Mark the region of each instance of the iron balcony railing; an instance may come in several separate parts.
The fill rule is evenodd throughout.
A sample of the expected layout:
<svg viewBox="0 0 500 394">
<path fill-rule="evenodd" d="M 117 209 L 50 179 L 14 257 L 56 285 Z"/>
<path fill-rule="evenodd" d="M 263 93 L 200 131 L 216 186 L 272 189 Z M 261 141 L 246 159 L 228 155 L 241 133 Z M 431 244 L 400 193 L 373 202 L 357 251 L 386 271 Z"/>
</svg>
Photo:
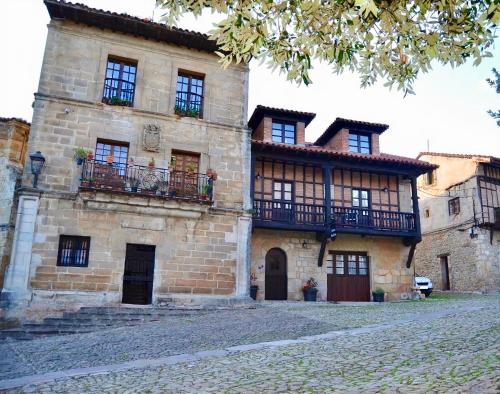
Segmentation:
<svg viewBox="0 0 500 394">
<path fill-rule="evenodd" d="M 175 112 L 180 115 L 190 116 L 197 118 L 201 117 L 203 112 L 203 96 L 199 94 L 180 91 L 177 91 L 176 93 Z"/>
<path fill-rule="evenodd" d="M 103 94 L 103 98 L 102 101 L 107 104 L 114 105 L 133 106 L 134 97 L 135 89 L 135 83 L 123 79 L 115 78 L 105 78 Z"/>
<path fill-rule="evenodd" d="M 332 207 L 331 215 L 329 215 L 330 224 L 340 231 L 346 231 L 355 230 L 358 232 L 365 230 L 371 230 L 403 233 L 416 231 L 416 218 L 414 213 L 400 212 L 358 208 Z M 325 205 L 320 205 L 306 204 L 278 201 L 255 199 L 253 205 L 254 211 L 253 215 L 254 221 L 257 225 L 286 228 L 287 226 L 291 228 L 325 228 L 327 218 L 325 214 Z"/>
<path fill-rule="evenodd" d="M 212 177 L 205 174 L 172 170 L 147 166 L 121 164 L 117 163 L 109 164 L 105 162 L 93 160 L 85 160 L 82 166 L 80 189 L 95 189 L 116 192 L 124 192 L 169 198 L 213 202 L 214 183 Z"/>
</svg>

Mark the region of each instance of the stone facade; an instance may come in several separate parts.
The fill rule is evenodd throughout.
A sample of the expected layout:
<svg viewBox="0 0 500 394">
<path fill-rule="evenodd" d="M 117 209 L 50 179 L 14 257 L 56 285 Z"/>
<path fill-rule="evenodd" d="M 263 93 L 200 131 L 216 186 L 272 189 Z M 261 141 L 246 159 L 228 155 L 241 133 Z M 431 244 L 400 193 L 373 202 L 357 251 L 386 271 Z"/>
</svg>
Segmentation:
<svg viewBox="0 0 500 394">
<path fill-rule="evenodd" d="M 38 207 L 33 231 L 26 290 L 30 293 L 30 310 L 121 302 L 122 296 L 126 244 L 156 245 L 152 303 L 167 299 L 195 299 L 199 297 L 244 297 L 248 293 L 250 218 L 246 211 L 251 205 L 248 191 L 250 160 L 250 134 L 246 127 L 248 78 L 248 66 L 240 65 L 222 69 L 215 54 L 77 24 L 70 21 L 53 19 L 49 25 L 45 54 L 35 102 L 29 151 L 40 150 L 47 160 L 39 179 Z M 205 173 L 209 167 L 219 175 L 213 184 L 213 204 L 207 204 L 165 198 L 99 191 L 84 191 L 79 188 L 82 169 L 73 158 L 75 147 L 93 151 L 99 138 L 127 143 L 129 160 L 132 156 L 135 164 L 145 166 L 153 158 L 157 168 L 168 168 L 173 150 L 199 154 L 199 173 Z M 136 61 L 137 71 L 133 107 L 108 105 L 101 102 L 107 63 L 109 56 Z M 177 78 L 179 70 L 204 75 L 203 113 L 201 118 L 183 117 L 174 114 Z M 57 265 L 60 235 L 90 236 L 89 262 L 87 267 L 65 267 Z M 159 132 L 155 147 L 144 143 L 144 129 Z M 17 283 L 3 290 L 14 300 L 22 285 Z M 27 164 L 24 169 L 23 186 L 31 185 L 32 177 Z M 13 256 L 10 263 L 12 274 L 22 260 L 22 256 Z"/>
<path fill-rule="evenodd" d="M 402 293 L 409 293 L 411 290 L 413 274 L 413 268 L 409 269 L 405 266 L 409 248 L 404 246 L 400 238 L 382 237 L 363 237 L 356 235 L 340 234 L 335 241 L 331 241 L 327 243 L 325 256 L 322 267 L 318 267 L 318 259 L 320 244 L 316 239 L 314 233 L 306 232 L 287 232 L 285 236 L 279 236 L 275 230 L 263 229 L 255 229 L 252 236 L 252 272 L 257 278 L 254 284 L 260 286 L 257 295 L 259 299 L 265 299 L 265 257 L 268 251 L 273 248 L 281 248 L 287 256 L 288 286 L 288 300 L 303 300 L 302 287 L 307 280 L 312 277 L 318 281 L 318 299 L 327 300 L 327 275 L 333 271 L 333 263 L 329 252 L 338 251 L 349 251 L 366 252 L 370 259 L 369 273 L 370 277 L 370 286 L 372 290 L 378 287 L 384 288 L 386 300 L 399 300 Z"/>
<path fill-rule="evenodd" d="M 485 206 L 485 193 L 477 178 L 485 175 L 485 165 L 493 165 L 494 158 L 483 156 L 455 155 L 424 153 L 419 157 L 440 166 L 430 178 L 426 175 L 419 178 L 419 193 L 423 243 L 418 245 L 415 256 L 416 269 L 419 274 L 429 277 L 433 282 L 435 289 L 441 290 L 445 284 L 446 269 L 442 260 L 447 259 L 450 291 L 497 291 L 500 287 L 500 232 L 490 223 L 485 223 L 484 213 L 492 210 Z M 450 212 L 449 203 L 453 198 L 459 201 L 459 213 Z M 500 191 L 500 181 L 496 180 L 497 190 Z M 488 192 L 495 196 L 494 188 Z M 496 202 L 498 208 L 498 198 Z"/>
<path fill-rule="evenodd" d="M 16 211 L 16 201 L 15 190 L 19 185 L 23 166 L 26 160 L 27 154 L 27 145 L 29 134 L 29 123 L 19 119 L 11 118 L 0 118 L 0 228 L 0 289 L 2 288 L 5 270 L 10 259 L 11 249 L 11 245 L 13 237 Z"/>
</svg>

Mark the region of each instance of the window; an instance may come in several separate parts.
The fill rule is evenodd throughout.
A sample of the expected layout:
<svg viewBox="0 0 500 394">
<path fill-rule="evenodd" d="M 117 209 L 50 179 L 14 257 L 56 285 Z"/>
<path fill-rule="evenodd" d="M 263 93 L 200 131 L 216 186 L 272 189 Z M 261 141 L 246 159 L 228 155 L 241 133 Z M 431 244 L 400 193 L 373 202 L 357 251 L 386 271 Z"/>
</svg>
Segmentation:
<svg viewBox="0 0 500 394">
<path fill-rule="evenodd" d="M 179 72 L 177 79 L 177 85 L 175 109 L 176 113 L 180 113 L 186 115 L 200 118 L 202 117 L 203 101 L 203 89 L 204 81 L 202 76 L 197 76 Z"/>
<path fill-rule="evenodd" d="M 274 181 L 273 188 L 273 200 L 278 201 L 292 201 L 292 183 L 288 182 L 284 182 Z"/>
<path fill-rule="evenodd" d="M 272 124 L 272 141 L 281 143 L 296 144 L 296 131 L 295 124 L 290 123 L 286 123 L 273 121 Z"/>
<path fill-rule="evenodd" d="M 370 204 L 369 203 L 369 190 L 363 189 L 352 189 L 352 206 L 355 207 L 364 208 L 368 209 Z"/>
<path fill-rule="evenodd" d="M 357 133 L 353 132 L 349 132 L 349 152 L 371 154 L 371 141 L 370 143 L 371 135 L 369 134 Z"/>
<path fill-rule="evenodd" d="M 88 265 L 90 242 L 90 237 L 76 236 L 60 235 L 57 262 L 57 266 L 66 266 L 87 267 Z"/>
<path fill-rule="evenodd" d="M 117 105 L 132 106 L 134 101 L 135 85 L 137 66 L 137 62 L 120 60 L 109 58 L 108 60 L 104 85 L 103 97 L 102 101 L 108 104 Z"/>
<path fill-rule="evenodd" d="M 95 162 L 107 163 L 108 156 L 113 155 L 113 167 L 120 168 L 120 172 L 124 173 L 127 165 L 128 149 L 129 148 L 128 143 L 98 139 L 97 142 L 95 152 Z"/>
<path fill-rule="evenodd" d="M 459 196 L 448 201 L 448 203 L 449 215 L 458 214 L 460 213 L 460 201 Z"/>
<path fill-rule="evenodd" d="M 428 171 L 425 176 L 425 183 L 428 185 L 433 185 L 436 181 L 436 174 L 435 170 L 431 170 L 433 171 Z"/>
<path fill-rule="evenodd" d="M 364 252 L 329 252 L 334 256 L 335 266 L 335 275 L 364 276 L 369 276 L 368 260 L 368 255 Z"/>
</svg>

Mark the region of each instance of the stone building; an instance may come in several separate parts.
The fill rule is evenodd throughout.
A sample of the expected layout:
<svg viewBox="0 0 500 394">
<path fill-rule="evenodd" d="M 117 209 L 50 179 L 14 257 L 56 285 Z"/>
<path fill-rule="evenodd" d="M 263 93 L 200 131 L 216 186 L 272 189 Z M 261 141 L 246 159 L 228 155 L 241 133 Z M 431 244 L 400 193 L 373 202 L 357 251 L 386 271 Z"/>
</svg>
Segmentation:
<svg viewBox="0 0 500 394">
<path fill-rule="evenodd" d="M 319 299 L 335 301 L 369 301 L 371 296 L 370 292 L 379 286 L 385 290 L 387 299 L 399 299 L 403 293 L 410 293 L 413 279 L 412 259 L 416 245 L 420 240 L 420 234 L 416 180 L 419 175 L 433 169 L 434 165 L 413 159 L 381 153 L 379 138 L 388 125 L 337 118 L 313 144 L 305 142 L 305 130 L 316 114 L 258 106 L 248 122 L 252 132 L 252 179 L 251 192 L 253 197 L 252 274 L 254 284 L 259 287 L 257 295 L 258 299 L 303 299 L 302 286 L 311 276 L 319 283 Z"/>
<path fill-rule="evenodd" d="M 23 120 L 15 118 L 0 118 L 0 223 L 0 289 L 2 288 L 4 276 L 10 257 L 10 250 L 12 242 L 16 208 L 16 197 L 15 192 L 17 187 L 19 187 L 23 168 L 27 155 L 27 146 L 30 124 Z"/>
<path fill-rule="evenodd" d="M 1 297 L 16 311 L 71 307 L 121 302 L 146 304 L 175 299 L 188 302 L 199 297 L 210 299 L 236 299 L 247 295 L 249 286 L 250 196 L 248 191 L 250 163 L 250 134 L 247 128 L 248 67 L 244 64 L 222 69 L 214 52 L 218 46 L 205 35 L 165 26 L 151 21 L 54 0 L 44 0 L 51 18 L 38 90 L 35 95 L 34 110 L 28 147 L 29 152 L 40 151 L 46 160 L 36 188 L 32 188 L 33 176 L 28 162 L 24 167 L 12 252 Z M 75 149 L 79 149 L 83 159 L 75 160 Z"/>
<path fill-rule="evenodd" d="M 423 240 L 416 252 L 415 259 L 417 272 L 430 278 L 433 282 L 435 289 L 461 291 L 497 291 L 500 287 L 500 158 L 481 155 L 469 155 L 423 152 L 417 157 L 440 167 L 420 177 L 418 183 Z"/>
</svg>

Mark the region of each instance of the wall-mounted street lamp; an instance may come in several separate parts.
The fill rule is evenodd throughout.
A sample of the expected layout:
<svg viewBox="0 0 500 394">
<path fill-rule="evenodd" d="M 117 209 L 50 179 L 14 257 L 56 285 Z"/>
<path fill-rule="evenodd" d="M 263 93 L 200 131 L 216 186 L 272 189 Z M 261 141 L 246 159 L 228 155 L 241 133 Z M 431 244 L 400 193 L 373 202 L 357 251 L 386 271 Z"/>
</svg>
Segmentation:
<svg viewBox="0 0 500 394">
<path fill-rule="evenodd" d="M 37 188 L 38 177 L 41 172 L 45 162 L 45 158 L 44 157 L 39 150 L 29 156 L 31 161 L 31 171 L 34 176 L 33 185 L 34 188 Z"/>
</svg>

